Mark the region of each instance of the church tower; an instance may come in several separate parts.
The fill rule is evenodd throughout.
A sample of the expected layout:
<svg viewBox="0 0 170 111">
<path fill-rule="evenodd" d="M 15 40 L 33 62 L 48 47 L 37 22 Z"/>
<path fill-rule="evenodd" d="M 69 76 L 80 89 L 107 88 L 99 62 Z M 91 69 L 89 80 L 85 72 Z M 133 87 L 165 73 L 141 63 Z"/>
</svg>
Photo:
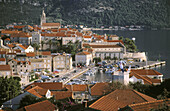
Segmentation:
<svg viewBox="0 0 170 111">
<path fill-rule="evenodd" d="M 41 18 L 41 22 L 40 25 L 43 25 L 41 24 L 46 23 L 46 15 L 44 11 L 44 9 L 43 9 Z"/>
</svg>

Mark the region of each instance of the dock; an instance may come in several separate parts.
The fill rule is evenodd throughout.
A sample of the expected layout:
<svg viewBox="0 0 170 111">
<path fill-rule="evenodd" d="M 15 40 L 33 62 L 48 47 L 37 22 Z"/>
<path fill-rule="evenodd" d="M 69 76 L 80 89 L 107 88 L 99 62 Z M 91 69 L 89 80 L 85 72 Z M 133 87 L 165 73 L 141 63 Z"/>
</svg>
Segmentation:
<svg viewBox="0 0 170 111">
<path fill-rule="evenodd" d="M 73 76 L 67 80 L 62 83 L 67 84 L 69 81 L 70 83 L 70 80 L 74 79 L 81 75 L 90 69 L 88 68 L 82 71 L 77 73 Z"/>
<path fill-rule="evenodd" d="M 135 62 L 131 64 L 133 66 L 138 65 L 139 67 L 135 69 L 143 69 L 150 68 L 148 69 L 152 68 L 165 65 L 166 63 L 166 61 L 148 61 L 146 65 L 146 62 Z M 129 63 L 128 65 L 130 65 Z"/>
</svg>

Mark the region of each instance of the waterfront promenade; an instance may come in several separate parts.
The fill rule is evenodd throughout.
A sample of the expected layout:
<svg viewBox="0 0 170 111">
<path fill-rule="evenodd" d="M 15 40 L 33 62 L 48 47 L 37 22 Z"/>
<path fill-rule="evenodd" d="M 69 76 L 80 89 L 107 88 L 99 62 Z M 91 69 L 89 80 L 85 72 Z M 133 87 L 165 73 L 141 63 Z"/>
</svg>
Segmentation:
<svg viewBox="0 0 170 111">
<path fill-rule="evenodd" d="M 138 69 L 141 69 L 152 68 L 164 65 L 166 64 L 166 61 L 148 61 L 146 62 L 138 62 L 128 63 L 125 65 L 130 66 L 128 65 L 134 66 L 138 66 L 137 70 Z"/>
</svg>

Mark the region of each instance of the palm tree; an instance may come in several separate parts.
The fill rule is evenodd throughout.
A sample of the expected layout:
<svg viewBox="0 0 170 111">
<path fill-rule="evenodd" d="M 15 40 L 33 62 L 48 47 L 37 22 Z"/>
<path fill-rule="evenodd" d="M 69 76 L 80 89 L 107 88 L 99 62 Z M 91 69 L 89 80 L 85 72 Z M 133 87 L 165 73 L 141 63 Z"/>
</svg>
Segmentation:
<svg viewBox="0 0 170 111">
<path fill-rule="evenodd" d="M 54 49 L 59 49 L 60 45 L 60 42 L 57 40 L 51 43 L 53 44 L 52 45 L 57 47 Z"/>
<path fill-rule="evenodd" d="M 45 43 L 44 41 L 41 41 L 41 47 L 43 51 L 43 47 Z"/>
<path fill-rule="evenodd" d="M 33 47 L 37 50 L 39 50 L 40 46 L 38 44 L 34 43 L 33 42 L 32 47 Z"/>
<path fill-rule="evenodd" d="M 51 50 L 52 44 L 52 40 L 50 40 L 46 43 L 49 45 L 50 50 Z"/>
</svg>

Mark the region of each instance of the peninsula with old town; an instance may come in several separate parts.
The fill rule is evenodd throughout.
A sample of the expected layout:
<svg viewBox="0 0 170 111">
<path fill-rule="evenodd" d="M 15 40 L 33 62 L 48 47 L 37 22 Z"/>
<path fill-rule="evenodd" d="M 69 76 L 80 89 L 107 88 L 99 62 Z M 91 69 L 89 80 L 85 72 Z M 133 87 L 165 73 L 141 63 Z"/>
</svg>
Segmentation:
<svg viewBox="0 0 170 111">
<path fill-rule="evenodd" d="M 76 28 L 69 25 L 65 26 L 60 23 L 48 23 L 46 19 L 46 15 L 43 9 L 40 19 L 40 25 L 24 25 L 21 23 L 15 23 L 6 25 L 5 27 L 0 29 L 0 107 L 0 111 L 101 111 L 166 111 L 170 110 L 170 86 L 169 88 L 170 80 L 168 79 L 164 79 L 163 74 L 153 69 L 153 67 L 161 66 L 166 64 L 166 61 L 148 61 L 147 54 L 144 52 L 139 52 L 135 43 L 135 38 L 131 39 L 118 36 L 114 34 L 107 35 L 109 34 L 100 35 L 88 30 L 81 25 Z M 97 80 L 94 78 L 101 78 Z"/>
</svg>

